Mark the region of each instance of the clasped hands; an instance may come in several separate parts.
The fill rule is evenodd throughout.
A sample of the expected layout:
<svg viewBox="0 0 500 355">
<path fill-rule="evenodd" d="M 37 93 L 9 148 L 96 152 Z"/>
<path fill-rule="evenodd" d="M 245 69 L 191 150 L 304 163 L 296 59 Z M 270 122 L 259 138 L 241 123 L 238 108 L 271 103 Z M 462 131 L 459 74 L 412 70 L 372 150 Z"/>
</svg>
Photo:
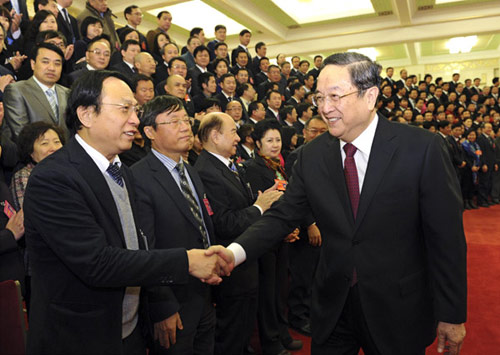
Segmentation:
<svg viewBox="0 0 500 355">
<path fill-rule="evenodd" d="M 213 285 L 216 285 L 222 282 L 222 276 L 229 276 L 234 267 L 234 253 L 220 245 L 215 245 L 205 250 L 201 249 L 193 249 L 187 251 L 189 267 L 189 274 L 199 279 L 203 282 Z"/>
</svg>

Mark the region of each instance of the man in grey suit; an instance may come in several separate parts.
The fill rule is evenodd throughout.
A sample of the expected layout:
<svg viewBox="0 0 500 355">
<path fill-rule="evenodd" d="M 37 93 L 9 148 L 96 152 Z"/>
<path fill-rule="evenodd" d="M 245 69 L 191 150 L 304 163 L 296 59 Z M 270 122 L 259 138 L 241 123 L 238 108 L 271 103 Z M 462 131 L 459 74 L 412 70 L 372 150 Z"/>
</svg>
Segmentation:
<svg viewBox="0 0 500 355">
<path fill-rule="evenodd" d="M 6 125 L 3 134 L 15 141 L 18 135 L 24 126 L 29 123 L 39 121 L 45 121 L 58 125 L 67 132 L 64 117 L 69 89 L 55 83 L 60 79 L 64 59 L 64 55 L 60 49 L 54 45 L 49 43 L 42 43 L 37 47 L 34 59 L 31 60 L 31 65 L 34 73 L 30 79 L 11 84 L 6 87 L 4 94 L 5 117 Z"/>
</svg>

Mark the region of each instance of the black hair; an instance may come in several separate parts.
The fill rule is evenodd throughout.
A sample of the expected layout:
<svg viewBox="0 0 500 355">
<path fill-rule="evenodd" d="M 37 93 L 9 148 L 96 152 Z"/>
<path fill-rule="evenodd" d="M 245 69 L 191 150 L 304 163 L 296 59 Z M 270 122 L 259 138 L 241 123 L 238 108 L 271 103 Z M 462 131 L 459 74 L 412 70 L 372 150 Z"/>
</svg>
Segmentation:
<svg viewBox="0 0 500 355">
<path fill-rule="evenodd" d="M 193 52 L 193 57 L 195 57 L 196 59 L 197 54 L 201 52 L 205 51 L 209 54 L 210 54 L 209 50 L 206 46 L 202 45 L 201 45 L 197 47 L 196 47 Z"/>
<path fill-rule="evenodd" d="M 35 141 L 43 135 L 49 130 L 54 130 L 57 134 L 60 140 L 63 145 L 65 144 L 65 133 L 60 127 L 50 123 L 43 121 L 38 121 L 32 123 L 26 124 L 22 129 L 17 139 L 17 145 L 19 157 L 20 161 L 25 164 L 32 163 L 36 163 L 31 156 L 34 150 L 34 145 Z"/>
<path fill-rule="evenodd" d="M 266 133 L 267 131 L 272 130 L 278 130 L 281 135 L 281 130 L 282 126 L 281 125 L 277 120 L 273 119 L 266 119 L 261 121 L 260 121 L 254 126 L 254 130 L 252 133 L 252 138 L 253 138 L 255 142 L 260 141 Z"/>
<path fill-rule="evenodd" d="M 126 51 L 130 45 L 136 45 L 140 46 L 140 43 L 135 40 L 127 40 L 123 42 L 122 43 L 121 50 Z"/>
<path fill-rule="evenodd" d="M 64 62 L 64 54 L 60 48 L 51 43 L 42 42 L 35 47 L 32 52 L 32 56 L 31 58 L 36 61 L 36 59 L 40 49 L 44 48 L 55 52 L 56 53 L 60 56 L 62 61 Z"/>
<path fill-rule="evenodd" d="M 95 17 L 89 16 L 84 19 L 83 20 L 80 27 L 80 31 L 83 39 L 87 37 L 88 26 L 99 23 L 103 28 L 103 23 L 101 19 Z"/>
<path fill-rule="evenodd" d="M 127 78 L 122 73 L 105 70 L 93 70 L 86 73 L 78 78 L 72 85 L 68 98 L 66 110 L 66 125 L 71 133 L 74 134 L 82 127 L 80 120 L 77 114 L 78 107 L 94 107 L 96 113 L 99 113 L 101 108 L 101 98 L 103 86 L 103 82 L 108 78 L 113 77 L 123 81 L 132 89 L 132 88 Z"/>
</svg>

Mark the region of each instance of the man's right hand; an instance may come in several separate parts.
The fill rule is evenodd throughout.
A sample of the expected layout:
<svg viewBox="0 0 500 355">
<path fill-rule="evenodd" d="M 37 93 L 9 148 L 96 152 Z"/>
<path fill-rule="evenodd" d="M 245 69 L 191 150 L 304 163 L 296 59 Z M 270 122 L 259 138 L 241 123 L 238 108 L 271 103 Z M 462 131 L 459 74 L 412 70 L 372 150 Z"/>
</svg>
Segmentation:
<svg viewBox="0 0 500 355">
<path fill-rule="evenodd" d="M 271 205 L 283 195 L 283 192 L 277 190 L 278 183 L 276 182 L 273 186 L 262 193 L 263 192 L 259 191 L 257 200 L 256 200 L 254 204 L 258 206 L 262 209 L 262 212 L 264 212 L 268 209 L 269 209 Z"/>
<path fill-rule="evenodd" d="M 225 273 L 226 274 L 222 276 L 229 276 L 230 272 L 234 269 L 235 262 L 235 258 L 233 252 L 230 250 L 220 245 L 213 245 L 206 250 L 204 254 L 208 256 L 217 255 L 226 266 L 226 269 L 222 268 Z"/>
<path fill-rule="evenodd" d="M 214 285 L 215 284 L 219 284 L 222 280 L 221 276 L 225 276 L 229 275 L 234 265 L 232 266 L 228 265 L 225 258 L 219 257 L 217 253 L 211 252 L 207 252 L 207 250 L 199 249 L 193 249 L 187 251 L 189 266 L 189 274 L 200 279 L 203 282 Z"/>
<path fill-rule="evenodd" d="M 4 92 L 7 85 L 8 85 L 11 83 L 15 82 L 14 78 L 9 74 L 5 75 L 0 77 L 0 91 Z"/>
</svg>

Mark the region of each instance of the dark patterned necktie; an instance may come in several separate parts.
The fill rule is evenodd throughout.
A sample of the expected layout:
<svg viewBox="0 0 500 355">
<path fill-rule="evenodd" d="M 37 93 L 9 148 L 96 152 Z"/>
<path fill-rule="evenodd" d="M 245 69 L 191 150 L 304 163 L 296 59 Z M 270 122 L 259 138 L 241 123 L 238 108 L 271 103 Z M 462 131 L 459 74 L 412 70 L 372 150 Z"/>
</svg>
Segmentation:
<svg viewBox="0 0 500 355">
<path fill-rule="evenodd" d="M 359 183 L 357 170 L 354 158 L 354 154 L 356 153 L 357 149 L 353 144 L 347 143 L 343 148 L 346 154 L 346 157 L 344 163 L 344 173 L 346 181 L 348 191 L 351 203 L 352 212 L 355 220 L 356 218 L 358 209 L 359 201 Z M 357 272 L 354 266 L 353 270 L 351 282 L 351 287 L 357 283 Z"/>
<path fill-rule="evenodd" d="M 344 163 L 344 173 L 346 181 L 348 191 L 351 203 L 351 206 L 354 218 L 355 220 L 357 214 L 359 202 L 360 193 L 359 192 L 359 183 L 357 170 L 354 158 L 354 154 L 356 153 L 357 149 L 355 146 L 348 142 L 343 148 L 346 154 L 346 157 Z"/>
<path fill-rule="evenodd" d="M 118 162 L 113 163 L 115 164 L 112 163 L 111 162 L 106 171 L 112 178 L 116 183 L 122 187 L 123 187 L 123 180 L 122 175 Z"/>
<path fill-rule="evenodd" d="M 182 162 L 180 162 L 175 166 L 178 172 L 180 177 L 180 182 L 181 190 L 188 203 L 188 205 L 198 225 L 198 228 L 202 236 L 204 248 L 208 248 L 209 246 L 208 238 L 204 223 L 201 214 L 200 209 L 187 179 L 184 166 Z"/>
</svg>

